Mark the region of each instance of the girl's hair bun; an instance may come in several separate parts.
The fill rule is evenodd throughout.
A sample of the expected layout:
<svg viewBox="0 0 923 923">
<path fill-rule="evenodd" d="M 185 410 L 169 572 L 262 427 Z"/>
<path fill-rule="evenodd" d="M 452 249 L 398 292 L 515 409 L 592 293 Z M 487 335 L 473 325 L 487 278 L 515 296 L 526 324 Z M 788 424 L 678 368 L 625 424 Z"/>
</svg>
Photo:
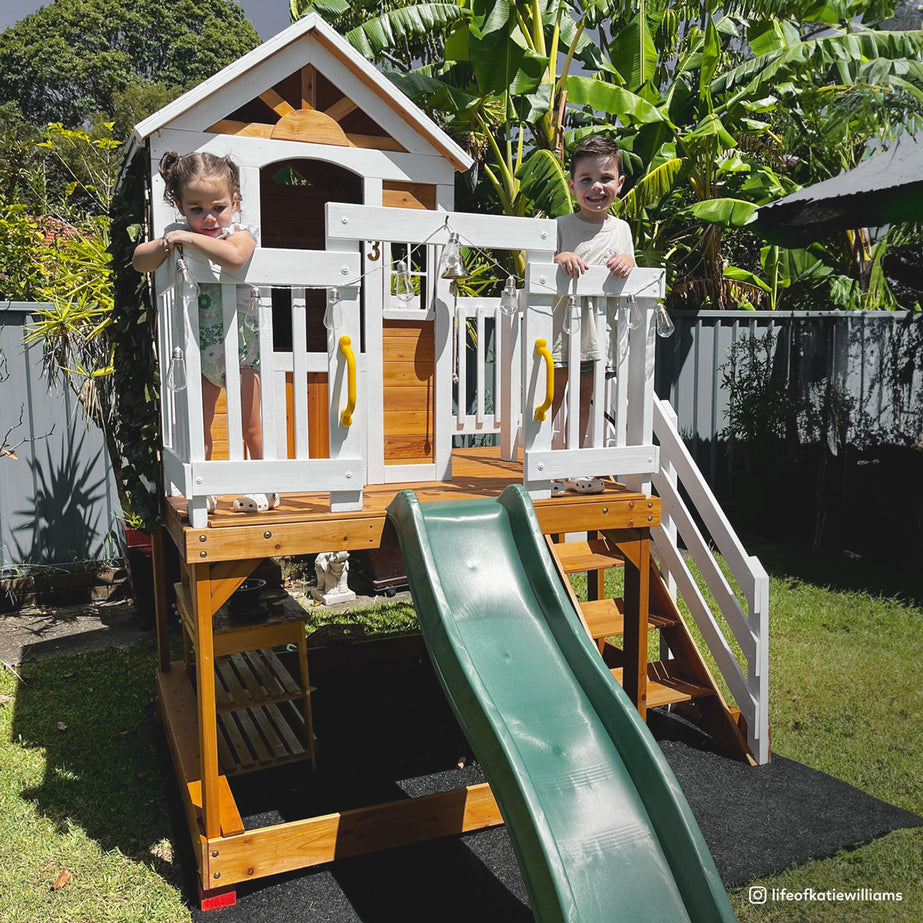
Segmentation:
<svg viewBox="0 0 923 923">
<path fill-rule="evenodd" d="M 173 151 L 167 151 L 162 156 L 159 163 L 159 172 L 161 176 L 164 176 L 176 167 L 181 158 L 177 152 Z"/>
</svg>

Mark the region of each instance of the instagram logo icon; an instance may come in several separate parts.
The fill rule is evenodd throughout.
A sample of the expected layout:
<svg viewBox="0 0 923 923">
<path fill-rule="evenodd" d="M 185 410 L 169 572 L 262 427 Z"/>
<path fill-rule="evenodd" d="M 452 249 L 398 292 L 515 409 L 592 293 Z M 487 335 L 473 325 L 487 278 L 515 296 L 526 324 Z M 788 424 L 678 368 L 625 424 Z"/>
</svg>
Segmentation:
<svg viewBox="0 0 923 923">
<path fill-rule="evenodd" d="M 761 905 L 766 903 L 767 899 L 767 889 L 763 886 L 751 886 L 749 889 L 749 900 L 751 904 Z"/>
</svg>

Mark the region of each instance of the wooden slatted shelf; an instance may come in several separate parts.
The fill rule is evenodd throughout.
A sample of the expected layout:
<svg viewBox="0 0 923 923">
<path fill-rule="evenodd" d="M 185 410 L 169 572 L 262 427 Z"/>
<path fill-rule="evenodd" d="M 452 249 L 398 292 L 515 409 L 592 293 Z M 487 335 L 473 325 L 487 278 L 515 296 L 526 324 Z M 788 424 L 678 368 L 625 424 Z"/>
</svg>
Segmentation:
<svg viewBox="0 0 923 923">
<path fill-rule="evenodd" d="M 311 694 L 316 690 L 308 684 L 304 631 L 305 610 L 287 594 L 251 613 L 233 614 L 225 603 L 212 616 L 215 661 L 214 666 L 219 762 L 226 775 L 238 774 L 298 760 L 315 760 L 315 740 L 311 718 Z M 187 586 L 179 582 L 176 586 L 178 613 L 194 648 L 196 631 L 191 595 Z M 286 644 L 297 645 L 302 681 L 295 678 L 273 649 Z M 187 672 L 193 679 L 193 674 L 187 663 Z"/>
<path fill-rule="evenodd" d="M 310 754 L 305 744 L 305 716 L 292 700 L 221 712 L 218 717 L 218 753 L 222 769 L 228 775 L 239 774 L 310 758 Z"/>
<path fill-rule="evenodd" d="M 221 712 L 269 703 L 275 703 L 302 698 L 304 691 L 271 648 L 240 652 L 216 658 L 216 688 L 217 710 Z M 308 692 L 314 692 L 314 687 L 309 687 Z"/>
<path fill-rule="evenodd" d="M 599 639 L 622 635 L 624 630 L 623 598 L 606 599 L 580 602 L 580 607 L 593 639 Z M 660 629 L 671 626 L 675 622 L 671 617 L 650 613 L 648 620 L 648 630 Z"/>
<path fill-rule="evenodd" d="M 715 696 L 715 690 L 701 685 L 689 682 L 680 677 L 671 675 L 669 662 L 652 662 L 648 664 L 647 708 L 689 701 L 707 696 Z M 620 684 L 622 683 L 622 668 L 618 667 L 610 671 Z"/>
<path fill-rule="evenodd" d="M 624 566 L 624 558 L 618 550 L 612 547 L 606 539 L 601 538 L 586 540 L 561 542 L 552 545 L 555 553 L 558 558 L 565 573 L 570 574 L 602 569 Z"/>
</svg>

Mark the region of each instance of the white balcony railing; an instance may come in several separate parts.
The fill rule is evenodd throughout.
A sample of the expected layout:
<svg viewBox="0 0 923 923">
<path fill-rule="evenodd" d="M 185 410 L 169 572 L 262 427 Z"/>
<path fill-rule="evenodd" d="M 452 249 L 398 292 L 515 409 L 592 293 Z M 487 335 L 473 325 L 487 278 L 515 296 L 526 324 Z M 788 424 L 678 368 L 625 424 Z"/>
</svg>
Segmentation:
<svg viewBox="0 0 923 923">
<path fill-rule="evenodd" d="M 650 475 L 659 468 L 659 453 L 652 436 L 655 311 L 664 293 L 664 272 L 656 269 L 635 269 L 627 279 L 612 279 L 605 267 L 591 267 L 577 280 L 570 279 L 552 263 L 535 261 L 528 266 L 526 284 L 528 308 L 524 313 L 522 345 L 525 355 L 523 431 L 525 483 L 533 496 L 549 496 L 552 479 L 579 476 L 615 475 L 636 489 L 646 490 Z M 548 355 L 542 356 L 539 345 L 552 343 L 552 311 L 555 298 L 571 296 L 588 302 L 589 322 L 596 323 L 599 342 L 612 344 L 607 359 L 593 363 L 592 400 L 586 438 L 580 443 L 580 374 L 579 301 L 573 309 L 573 333 L 569 338 L 566 391 L 557 422 L 535 411 L 550 401 L 547 393 Z"/>
<path fill-rule="evenodd" d="M 160 309 L 159 340 L 162 380 L 162 412 L 165 480 L 170 491 L 188 498 L 190 520 L 197 529 L 206 525 L 206 499 L 208 495 L 313 489 L 330 493 L 331 509 L 361 509 L 365 476 L 363 416 L 357 411 L 347 423 L 340 417 L 348 402 L 350 390 L 360 391 L 363 366 L 359 345 L 359 252 L 313 252 L 258 249 L 245 269 L 237 273 L 221 269 L 206 261 L 187 254 L 185 278 L 175 259 L 159 271 Z M 197 296 L 202 285 L 218 285 L 223 310 L 227 413 L 227 459 L 206 459 Z M 256 306 L 260 363 L 260 413 L 263 441 L 262 460 L 244 458 L 238 351 L 238 285 L 256 288 L 261 293 Z M 322 371 L 328 380 L 329 457 L 311 457 L 309 433 L 312 424 L 308 403 L 308 374 Z M 326 351 L 307 352 L 306 292 L 310 289 L 325 289 L 329 316 L 336 320 L 326 332 Z M 291 291 L 292 350 L 277 351 L 273 343 L 272 290 L 282 288 Z M 185 388 L 171 387 L 171 368 L 179 358 L 185 365 Z M 286 400 L 287 380 L 291 381 L 291 403 Z M 352 347 L 353 365 L 344 336 Z"/>
</svg>

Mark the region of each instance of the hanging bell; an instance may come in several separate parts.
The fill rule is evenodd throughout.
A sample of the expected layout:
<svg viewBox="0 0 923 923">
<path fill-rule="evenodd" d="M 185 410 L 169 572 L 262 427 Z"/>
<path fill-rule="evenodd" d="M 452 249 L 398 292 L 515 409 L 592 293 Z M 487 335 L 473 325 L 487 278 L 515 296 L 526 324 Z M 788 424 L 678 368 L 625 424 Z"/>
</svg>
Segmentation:
<svg viewBox="0 0 923 923">
<path fill-rule="evenodd" d="M 450 233 L 449 241 L 444 247 L 439 267 L 441 279 L 462 279 L 467 277 L 468 273 L 464 265 L 461 254 L 458 235 L 454 231 Z"/>
<path fill-rule="evenodd" d="M 509 276 L 506 281 L 500 300 L 500 305 L 501 311 L 505 314 L 510 315 L 516 312 L 519 306 L 516 285 L 516 281 L 513 276 Z"/>
<path fill-rule="evenodd" d="M 196 284 L 191 275 L 184 257 L 178 256 L 176 260 L 176 268 L 182 279 L 185 284 L 190 285 Z"/>
</svg>

